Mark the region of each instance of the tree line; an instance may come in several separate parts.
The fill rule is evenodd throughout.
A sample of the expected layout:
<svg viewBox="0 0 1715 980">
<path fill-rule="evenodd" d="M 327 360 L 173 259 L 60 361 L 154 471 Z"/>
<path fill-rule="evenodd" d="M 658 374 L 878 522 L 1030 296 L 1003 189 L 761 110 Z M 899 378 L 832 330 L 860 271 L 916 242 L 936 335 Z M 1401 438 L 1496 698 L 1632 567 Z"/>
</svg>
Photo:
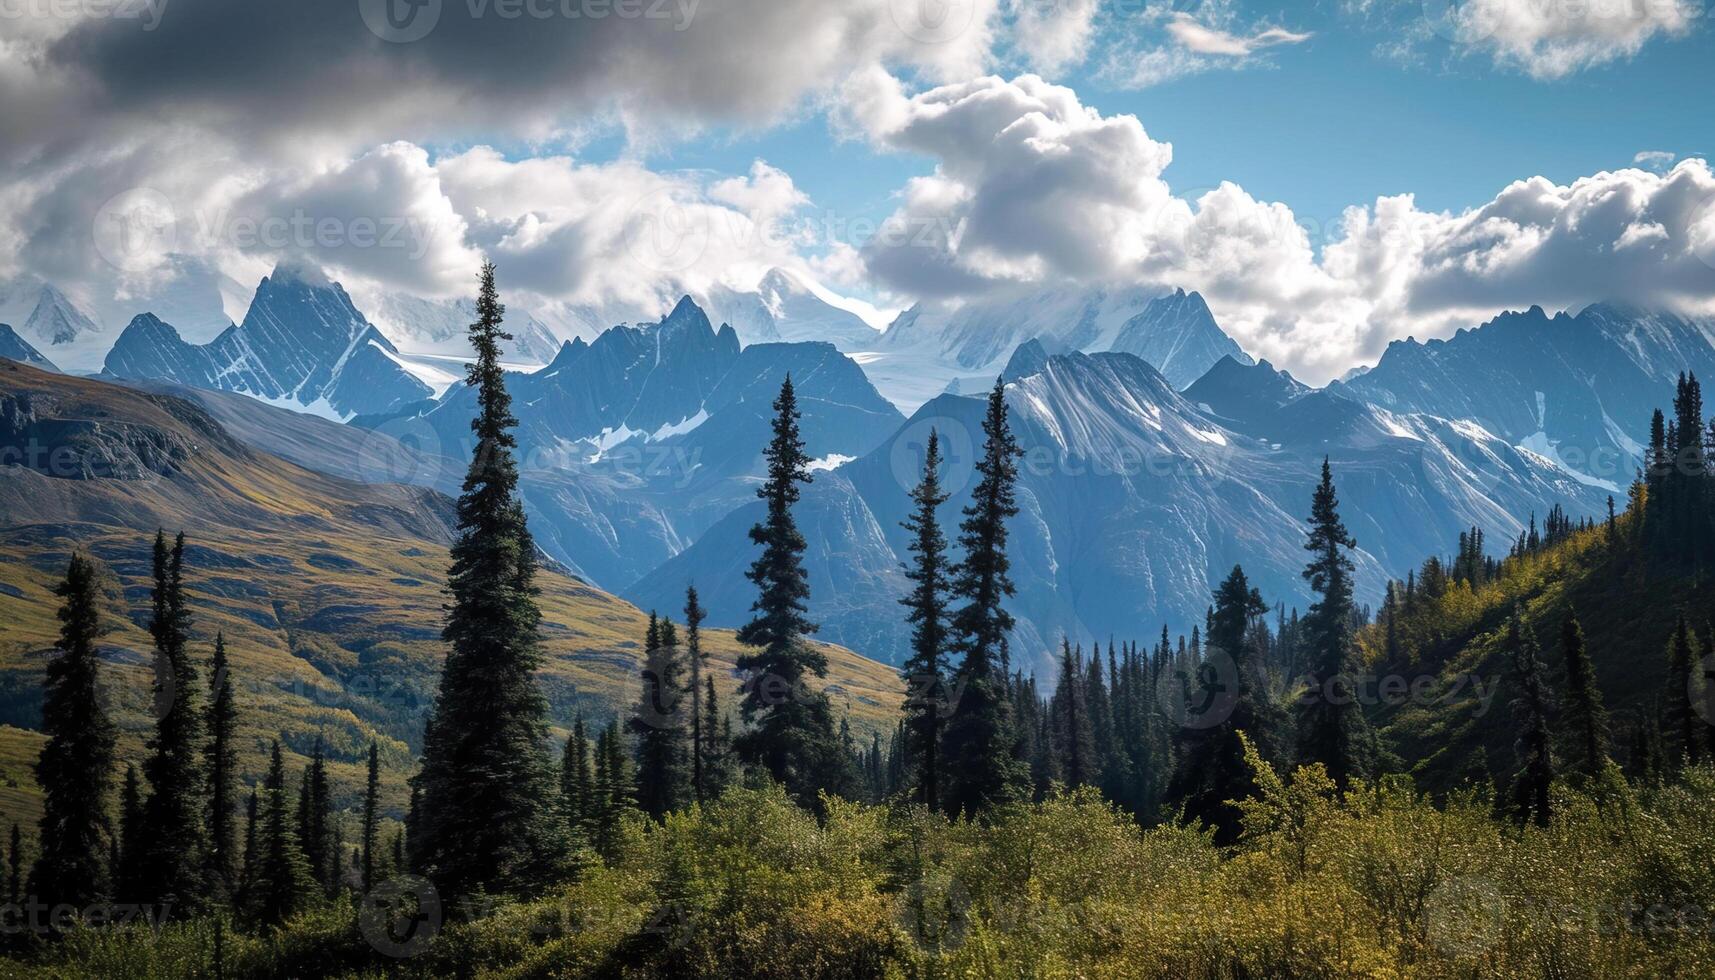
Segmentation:
<svg viewBox="0 0 1715 980">
<path fill-rule="evenodd" d="M 129 765 L 115 788 L 117 730 L 99 686 L 100 594 L 96 565 L 82 552 L 72 554 L 64 581 L 58 586 L 60 634 L 45 671 L 42 731 L 46 738 L 35 767 L 43 801 L 34 859 L 24 875 L 24 836 L 14 823 L 8 853 L 7 898 L 12 919 L 37 935 L 63 931 L 74 923 L 145 917 L 155 920 L 210 914 L 276 924 L 316 902 L 339 900 L 369 887 L 403 862 L 402 838 L 380 841 L 379 745 L 370 743 L 367 784 L 353 840 L 333 801 L 320 742 L 292 792 L 288 785 L 282 746 L 274 739 L 267 777 L 242 799 L 237 769 L 239 713 L 224 635 L 217 633 L 204 671 L 191 652 L 191 616 L 185 600 L 186 538 L 158 532 L 153 544 L 150 631 L 153 645 L 151 697 L 154 721 L 141 766 Z"/>
</svg>

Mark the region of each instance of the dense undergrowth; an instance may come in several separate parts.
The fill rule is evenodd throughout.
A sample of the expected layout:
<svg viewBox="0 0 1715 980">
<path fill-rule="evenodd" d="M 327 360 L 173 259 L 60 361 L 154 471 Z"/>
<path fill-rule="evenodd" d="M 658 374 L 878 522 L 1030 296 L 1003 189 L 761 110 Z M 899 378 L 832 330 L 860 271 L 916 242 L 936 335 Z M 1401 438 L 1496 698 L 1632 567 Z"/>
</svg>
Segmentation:
<svg viewBox="0 0 1715 980">
<path fill-rule="evenodd" d="M 576 880 L 535 901 L 424 912 L 412 923 L 342 904 L 320 908 L 260 936 L 221 930 L 221 975 L 234 977 L 379 976 L 462 977 L 1236 977 L 1333 976 L 1510 977 L 1709 976 L 1715 967 L 1715 768 L 1695 767 L 1667 787 L 1638 791 L 1614 771 L 1587 793 L 1558 786 L 1558 817 L 1545 829 L 1496 820 L 1480 787 L 1435 804 L 1397 777 L 1338 796 L 1317 767 L 1284 777 L 1261 769 L 1261 797 L 1246 804 L 1246 833 L 1237 846 L 1218 850 L 1206 834 L 1171 822 L 1146 830 L 1087 790 L 999 812 L 988 823 L 952 822 L 915 808 L 830 802 L 820 822 L 772 787 L 743 788 L 656 826 L 634 818 L 615 861 L 588 866 Z M 76 932 L 13 963 L 17 976 L 131 978 L 215 976 L 216 926 L 207 919 L 153 930 L 142 926 Z"/>
</svg>

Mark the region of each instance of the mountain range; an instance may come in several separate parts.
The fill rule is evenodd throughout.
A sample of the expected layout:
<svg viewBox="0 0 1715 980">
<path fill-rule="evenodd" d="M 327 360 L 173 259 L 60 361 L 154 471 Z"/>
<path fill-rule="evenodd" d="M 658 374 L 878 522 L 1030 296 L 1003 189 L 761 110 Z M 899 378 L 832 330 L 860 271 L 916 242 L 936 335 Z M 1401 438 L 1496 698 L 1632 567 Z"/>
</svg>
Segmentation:
<svg viewBox="0 0 1715 980">
<path fill-rule="evenodd" d="M 1544 455 L 1616 492 L 1630 482 L 1641 460 L 1650 412 L 1671 406 L 1676 376 L 1684 370 L 1715 378 L 1715 322 L 1609 304 L 1594 304 L 1575 314 L 1548 315 L 1541 307 L 1502 315 L 1478 328 L 1463 330 L 1445 340 L 1393 342 L 1373 369 L 1332 387 L 1389 409 L 1470 420 L 1496 436 Z"/>
<path fill-rule="evenodd" d="M 1706 325 L 1678 317 L 1603 305 L 1552 317 L 1535 308 L 1440 341 L 1394 343 L 1374 369 L 1318 390 L 1249 357 L 1223 332 L 1196 292 L 1064 287 L 946 309 L 915 307 L 880 334 L 812 282 L 776 269 L 753 291 L 720 294 L 718 316 L 690 295 L 654 323 L 620 324 L 543 349 L 557 329 L 523 309 L 512 313 L 520 362 L 508 378 L 519 438 L 522 495 L 540 547 L 577 578 L 652 608 L 670 608 L 688 583 L 700 586 L 717 625 L 738 625 L 752 598 L 743 577 L 774 396 L 788 374 L 797 389 L 807 450 L 817 463 L 798 516 L 810 545 L 812 608 L 826 638 L 896 663 L 905 641 L 895 602 L 902 589 L 904 498 L 929 428 L 940 429 L 966 473 L 980 443 L 981 398 L 1001 375 L 1016 431 L 1036 465 L 1025 468 L 1014 535 L 1018 661 L 1043 668 L 1060 635 L 1129 637 L 1199 624 L 1213 583 L 1240 561 L 1272 600 L 1304 606 L 1302 521 L 1323 458 L 1333 462 L 1347 522 L 1358 538 L 1359 599 L 1377 602 L 1382 586 L 1475 525 L 1500 542 L 1558 503 L 1574 516 L 1598 515 L 1625 484 L 1650 410 L 1669 401 L 1678 369 L 1715 370 Z M 381 301 L 388 313 L 371 321 L 340 286 L 313 272 L 281 268 L 262 282 L 243 321 L 199 346 L 150 314 L 135 317 L 106 360 L 109 378 L 230 391 L 347 421 L 356 444 L 343 452 L 310 451 L 327 440 L 277 418 L 247 420 L 229 397 L 219 415 L 261 449 L 349 479 L 411 483 L 455 494 L 470 448 L 471 393 L 458 380 L 457 303 Z M 440 345 L 438 370 L 398 350 L 404 323 L 423 349 Z M 1623 460 L 1601 472 L 1567 450 L 1593 444 Z M 942 517 L 951 528 L 963 499 L 957 493 Z"/>
<path fill-rule="evenodd" d="M 1265 366 L 1219 361 L 1201 392 L 1219 403 L 1200 407 L 1134 354 L 1107 353 L 1051 355 L 1030 375 L 1009 380 L 1005 400 L 1023 455 L 1011 554 L 1018 592 L 1010 606 L 1019 622 L 1013 647 L 1015 663 L 1051 675 L 1059 637 L 1142 636 L 1167 625 L 1183 632 L 1200 623 L 1214 583 L 1238 562 L 1269 598 L 1302 608 L 1310 598 L 1302 578 L 1305 516 L 1324 456 L 1333 460 L 1347 522 L 1358 538 L 1359 596 L 1378 598 L 1385 582 L 1477 525 L 1505 539 L 1521 530 L 1523 518 L 1558 501 L 1575 513 L 1595 513 L 1601 494 L 1545 460 L 1468 426 L 1422 415 L 1396 415 L 1331 392 L 1307 390 Z M 811 618 L 821 622 L 823 636 L 896 663 L 905 655 L 907 628 L 890 606 L 904 590 L 906 491 L 914 481 L 929 431 L 939 432 L 950 461 L 945 483 L 954 495 L 941 514 L 945 526 L 956 524 L 972 485 L 971 466 L 982 443 L 980 398 L 946 395 L 925 404 L 902 428 L 868 455 L 816 477 L 799 507 L 799 523 L 810 544 Z M 744 538 L 761 507 L 748 503 L 623 594 L 645 607 L 662 603 L 689 581 L 699 583 L 714 622 L 733 623 L 745 614 L 751 597 L 739 573 L 750 553 Z M 1215 394 L 1220 387 L 1247 395 L 1272 381 L 1279 387 L 1272 411 L 1287 422 L 1258 424 L 1250 406 Z"/>
</svg>

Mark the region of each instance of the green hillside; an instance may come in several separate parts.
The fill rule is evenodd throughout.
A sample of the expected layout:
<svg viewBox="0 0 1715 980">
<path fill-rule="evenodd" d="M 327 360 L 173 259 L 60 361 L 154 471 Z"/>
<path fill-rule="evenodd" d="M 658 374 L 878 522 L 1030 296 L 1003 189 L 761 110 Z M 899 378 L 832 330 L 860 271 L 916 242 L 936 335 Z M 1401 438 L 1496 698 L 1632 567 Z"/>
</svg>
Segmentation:
<svg viewBox="0 0 1715 980">
<path fill-rule="evenodd" d="M 52 375 L 0 360 L 0 451 L 11 450 L 0 469 L 0 726 L 0 804 L 0 819 L 36 819 L 32 773 L 42 666 L 56 634 L 54 587 L 74 547 L 88 551 L 104 568 L 107 632 L 102 648 L 113 713 L 121 726 L 121 758 L 139 758 L 149 723 L 148 550 L 156 527 L 186 530 L 188 583 L 198 655 L 207 658 L 217 630 L 227 636 L 241 711 L 242 776 L 248 782 L 261 776 L 269 741 L 279 736 L 300 767 L 318 739 L 328 746 L 338 805 L 354 805 L 362 784 L 361 757 L 372 737 L 380 740 L 388 808 L 399 816 L 426 708 L 436 691 L 450 501 L 431 490 L 352 482 L 310 471 L 240 443 L 207 413 L 185 400 L 96 381 Z M 607 719 L 633 698 L 646 614 L 551 567 L 539 577 L 547 667 L 540 678 L 556 725 L 567 727 L 576 715 Z M 903 691 L 895 670 L 830 646 L 828 690 L 859 732 L 891 730 Z M 705 646 L 717 665 L 729 670 L 739 649 L 728 631 L 711 631 Z"/>
<path fill-rule="evenodd" d="M 1389 745 L 1424 790 L 1451 789 L 1483 766 L 1504 779 L 1513 766 L 1515 729 L 1507 697 L 1514 684 L 1504 643 L 1508 616 L 1519 606 L 1541 642 L 1552 689 L 1566 691 L 1565 665 L 1559 642 L 1563 621 L 1574 610 L 1584 631 L 1603 699 L 1611 716 L 1616 756 L 1627 765 L 1638 724 L 1656 716 L 1667 685 L 1667 647 L 1681 612 L 1700 634 L 1715 608 L 1715 584 L 1642 543 L 1636 514 L 1620 515 L 1612 534 L 1603 526 L 1577 532 L 1536 552 L 1505 559 L 1494 579 L 1474 588 L 1466 581 L 1450 581 L 1442 594 L 1398 618 L 1395 656 L 1387 656 L 1387 629 L 1378 622 L 1360 636 L 1369 662 L 1376 676 L 1434 677 L 1437 695 L 1376 708 Z"/>
</svg>

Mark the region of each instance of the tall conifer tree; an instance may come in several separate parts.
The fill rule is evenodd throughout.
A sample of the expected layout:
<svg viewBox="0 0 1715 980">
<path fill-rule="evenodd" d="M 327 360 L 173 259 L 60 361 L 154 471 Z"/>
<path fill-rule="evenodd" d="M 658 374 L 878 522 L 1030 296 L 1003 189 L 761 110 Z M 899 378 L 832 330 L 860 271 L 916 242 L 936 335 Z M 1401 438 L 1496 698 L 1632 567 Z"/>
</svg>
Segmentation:
<svg viewBox="0 0 1715 980">
<path fill-rule="evenodd" d="M 1573 750 L 1571 754 L 1573 768 L 1587 778 L 1598 776 L 1609 758 L 1609 723 L 1581 627 L 1575 614 L 1569 611 L 1563 623 L 1561 642 L 1567 678 L 1567 726 Z"/>
<path fill-rule="evenodd" d="M 307 906 L 313 885 L 313 879 L 295 829 L 285 782 L 284 762 L 280 744 L 276 741 L 272 748 L 269 771 L 263 785 L 256 873 L 249 890 L 251 913 L 264 924 L 279 924 Z"/>
<path fill-rule="evenodd" d="M 1517 693 L 1511 705 L 1517 730 L 1516 747 L 1519 767 L 1514 779 L 1511 797 L 1515 815 L 1521 823 L 1532 820 L 1541 826 L 1547 826 L 1552 816 L 1550 792 L 1555 773 L 1549 724 L 1551 700 L 1534 632 L 1524 620 L 1522 610 L 1515 607 L 1508 629 L 1507 643 L 1513 662 Z"/>
<path fill-rule="evenodd" d="M 703 677 L 704 657 L 701 644 L 701 625 L 706 617 L 706 611 L 701 607 L 695 586 L 687 586 L 684 612 L 686 623 L 686 655 L 689 672 L 688 691 L 689 695 L 691 790 L 693 800 L 700 803 L 709 797 L 705 768 L 706 752 L 703 707 Z"/>
<path fill-rule="evenodd" d="M 73 553 L 64 582 L 55 591 L 63 602 L 57 616 L 62 624 L 56 650 L 45 671 L 41 729 L 47 738 L 35 767 L 43 796 L 39 855 L 30 875 L 29 894 L 47 905 L 67 904 L 80 909 L 111 895 L 111 828 L 107 814 L 116 731 L 98 698 L 99 661 L 96 646 L 101 634 L 94 566 L 83 554 Z"/>
<path fill-rule="evenodd" d="M 757 495 L 767 503 L 764 519 L 750 530 L 750 540 L 763 549 L 746 574 L 758 591 L 753 618 L 738 631 L 739 642 L 756 649 L 739 657 L 738 668 L 748 674 L 741 711 L 751 727 L 740 735 L 735 746 L 741 757 L 772 775 L 803 805 L 816 805 L 820 788 L 841 785 L 850 763 L 840 748 L 827 695 L 809 688 L 808 678 L 826 676 L 826 656 L 805 639 L 818 629 L 806 616 L 809 587 L 803 560 L 806 545 L 791 512 L 812 477 L 799 426 L 800 415 L 790 375 L 786 378 L 775 402 L 771 441 L 764 453 L 768 473 Z"/>
<path fill-rule="evenodd" d="M 591 771 L 590 746 L 583 717 L 580 713 L 575 720 L 564 749 L 561 772 L 561 792 L 562 810 L 569 837 L 573 842 L 587 842 L 591 837 L 595 803 L 595 786 Z"/>
<path fill-rule="evenodd" d="M 378 865 L 380 788 L 378 743 L 372 740 L 368 755 L 367 776 L 362 818 L 361 839 L 361 882 L 363 891 L 367 893 L 372 890 L 375 884 Z"/>
<path fill-rule="evenodd" d="M 682 681 L 675 625 L 669 620 L 658 621 L 652 612 L 644 662 L 640 671 L 640 693 L 629 724 L 634 737 L 638 804 L 643 811 L 658 821 L 685 804 L 689 793 L 690 772 L 686 755 L 687 741 Z"/>
<path fill-rule="evenodd" d="M 1198 672 L 1193 699 L 1194 713 L 1187 714 L 1183 753 L 1169 794 L 1184 804 L 1187 818 L 1215 827 L 1217 842 L 1224 844 L 1237 840 L 1241 815 L 1233 803 L 1255 793 L 1254 772 L 1247 763 L 1239 732 L 1244 732 L 1266 757 L 1274 753 L 1281 722 L 1280 713 L 1269 699 L 1259 658 L 1249 637 L 1249 624 L 1268 609 L 1259 592 L 1251 586 L 1241 567 L 1236 566 L 1216 592 L 1208 636 L 1208 657 Z"/>
<path fill-rule="evenodd" d="M 176 914 L 199 908 L 207 897 L 207 774 L 204 768 L 205 715 L 200 694 L 200 679 L 188 651 L 190 619 L 184 596 L 185 536 L 180 533 L 169 551 L 163 533 L 157 533 L 152 561 L 155 579 L 151 628 L 155 650 L 155 726 L 142 771 L 150 787 L 144 810 L 139 884 L 149 892 L 148 899 L 168 904 Z"/>
<path fill-rule="evenodd" d="M 912 628 L 910 654 L 902 668 L 907 688 L 904 731 L 921 803 L 932 809 L 939 808 L 941 779 L 940 740 L 947 706 L 945 657 L 948 638 L 948 575 L 947 542 L 937 519 L 937 509 L 950 498 L 941 485 L 941 457 L 938 433 L 932 428 L 926 445 L 922 478 L 909 494 L 914 508 L 902 526 L 910 536 L 908 547 L 913 559 L 904 568 L 913 588 L 899 602 L 906 607 Z"/>
<path fill-rule="evenodd" d="M 1008 424 L 1004 380 L 997 378 L 985 409 L 983 454 L 974 467 L 979 478 L 961 524 L 959 541 L 965 556 L 954 572 L 952 592 L 963 603 L 950 620 L 960 661 L 955 680 L 961 696 L 955 702 L 942 742 L 949 782 L 946 806 L 954 814 L 978 815 L 995 806 L 1021 799 L 1028 787 L 1028 764 L 1014 755 L 1017 739 L 1012 725 L 1005 646 L 1014 620 L 1003 604 L 1014 592 L 1007 552 L 1007 521 L 1018 513 L 1015 495 L 1020 449 Z"/>
<path fill-rule="evenodd" d="M 1669 664 L 1667 688 L 1665 694 L 1666 727 L 1672 754 L 1669 758 L 1677 765 L 1695 765 L 1702 757 L 1703 740 L 1698 737 L 1698 717 L 1695 710 L 1700 680 L 1695 674 L 1699 655 L 1683 611 L 1678 617 L 1669 648 Z"/>
<path fill-rule="evenodd" d="M 432 715 L 425 728 L 423 764 L 415 782 L 419 794 L 410 836 L 414 866 L 450 897 L 477 892 L 528 892 L 553 880 L 567 853 L 555 796 L 555 773 L 547 751 L 546 702 L 534 679 L 541 662 L 535 547 L 518 496 L 513 415 L 500 358 L 504 309 L 498 298 L 493 264 L 483 265 L 475 314 L 469 335 L 476 359 L 468 366 L 466 384 L 477 391 L 478 412 L 470 425 L 477 441 L 457 505 L 457 530 L 447 588 L 451 600 L 443 636 L 449 646 Z"/>
<path fill-rule="evenodd" d="M 212 696 L 209 704 L 207 724 L 208 735 L 205 764 L 209 782 L 208 804 L 209 862 L 210 883 L 222 897 L 230 899 L 237 888 L 239 872 L 239 853 L 237 839 L 237 748 L 235 743 L 237 714 L 229 663 L 223 633 L 217 633 L 210 669 Z"/>
<path fill-rule="evenodd" d="M 1341 520 L 1329 461 L 1324 459 L 1320 483 L 1313 496 L 1309 535 L 1305 548 L 1313 556 L 1303 575 L 1319 598 L 1304 621 L 1308 629 L 1309 662 L 1312 684 L 1298 703 L 1299 761 L 1306 763 L 1321 762 L 1339 785 L 1371 775 L 1374 759 L 1374 741 L 1351 679 L 1354 645 L 1353 563 L 1347 552 L 1357 546 Z"/>
</svg>

